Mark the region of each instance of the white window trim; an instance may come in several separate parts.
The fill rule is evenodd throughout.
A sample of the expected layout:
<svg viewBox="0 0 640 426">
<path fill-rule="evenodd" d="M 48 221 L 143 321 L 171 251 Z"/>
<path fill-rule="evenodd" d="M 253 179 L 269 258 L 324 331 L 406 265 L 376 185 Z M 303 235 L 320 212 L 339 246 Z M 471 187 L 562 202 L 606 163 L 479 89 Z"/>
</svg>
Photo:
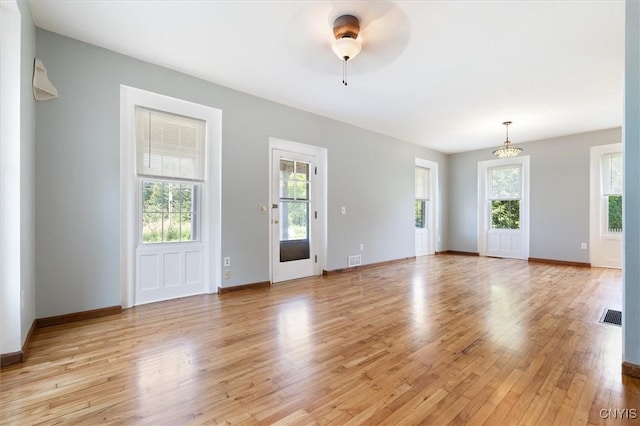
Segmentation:
<svg viewBox="0 0 640 426">
<path fill-rule="evenodd" d="M 139 175 L 137 181 L 137 194 L 141 198 L 143 190 L 143 182 L 170 183 L 192 185 L 195 192 L 197 192 L 196 208 L 192 208 L 191 214 L 195 213 L 197 222 L 195 226 L 197 231 L 195 240 L 185 241 L 171 241 L 153 242 L 147 243 L 143 242 L 143 218 L 142 203 L 137 205 L 138 213 L 137 247 L 142 247 L 163 246 L 175 245 L 179 246 L 184 244 L 197 243 L 202 243 L 202 225 L 201 221 L 202 211 L 201 206 L 202 204 L 203 182 L 199 181 L 191 181 L 172 178 L 166 178 L 162 179 L 153 177 L 154 178 Z"/>
<path fill-rule="evenodd" d="M 522 174 L 523 188 L 521 197 L 521 215 L 520 222 L 523 235 L 523 258 L 526 260 L 529 256 L 530 234 L 530 156 L 520 156 L 509 159 L 501 159 L 481 161 L 478 162 L 478 220 L 477 224 L 478 234 L 478 251 L 481 256 L 486 256 L 488 252 L 487 243 L 488 220 L 487 185 L 487 172 L 489 168 L 516 164 L 522 165 Z"/>
<path fill-rule="evenodd" d="M 121 304 L 124 309 L 134 305 L 135 274 L 135 251 L 138 239 L 138 187 L 135 158 L 135 105 L 207 120 L 205 181 L 201 196 L 201 241 L 207 246 L 204 275 L 205 279 L 205 293 L 216 293 L 221 281 L 220 273 L 221 237 L 221 128 L 222 110 L 126 86 L 121 84 L 120 95 L 120 284 Z"/>
<path fill-rule="evenodd" d="M 328 153 L 326 148 L 310 145 L 288 140 L 271 137 L 269 139 L 269 171 L 268 188 L 269 200 L 271 200 L 273 180 L 271 171 L 273 162 L 273 149 L 298 153 L 315 157 L 316 165 L 318 169 L 318 173 L 315 178 L 317 195 L 313 196 L 316 209 L 320 215 L 312 235 L 318 245 L 313 247 L 318 250 L 318 260 L 314 267 L 314 274 L 319 275 L 326 269 L 327 261 L 327 222 L 327 207 L 328 199 L 327 194 L 328 178 L 327 174 L 328 168 L 327 157 L 328 159 Z M 269 275 L 272 282 L 273 280 L 273 234 L 271 231 L 271 220 L 269 220 Z M 269 201 L 269 206 L 268 211 L 271 211 L 271 201 Z"/>
</svg>

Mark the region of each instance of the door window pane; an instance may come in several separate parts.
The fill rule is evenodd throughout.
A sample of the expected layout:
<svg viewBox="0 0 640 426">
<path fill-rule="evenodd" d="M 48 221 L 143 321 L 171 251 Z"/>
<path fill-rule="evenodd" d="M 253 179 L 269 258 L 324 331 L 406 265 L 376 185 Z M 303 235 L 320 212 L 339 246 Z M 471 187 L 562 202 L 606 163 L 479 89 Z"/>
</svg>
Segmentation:
<svg viewBox="0 0 640 426">
<path fill-rule="evenodd" d="M 141 176 L 164 178 L 186 179 L 204 181 L 206 121 L 198 119 L 150 109 L 137 106 L 136 111 L 136 172 Z"/>
<path fill-rule="evenodd" d="M 605 196 L 612 195 L 621 195 L 623 191 L 623 162 L 622 153 L 618 152 L 619 153 L 606 154 L 602 156 L 602 167 L 603 189 L 603 193 Z"/>
<path fill-rule="evenodd" d="M 430 169 L 418 166 L 415 166 L 415 183 L 414 187 L 415 191 L 415 199 L 430 199 Z"/>
<path fill-rule="evenodd" d="M 280 240 L 282 241 L 308 239 L 309 216 L 308 203 L 302 202 L 280 202 Z"/>
<path fill-rule="evenodd" d="M 491 200 L 491 229 L 520 229 L 520 200 Z"/>
<path fill-rule="evenodd" d="M 306 259 L 310 258 L 309 228 L 310 224 L 309 190 L 310 186 L 310 163 L 281 159 L 280 164 L 279 202 L 280 244 L 280 262 L 285 262 Z"/>
<path fill-rule="evenodd" d="M 519 199 L 521 195 L 522 182 L 521 177 L 521 165 L 511 165 L 505 166 L 493 167 L 489 169 L 488 184 L 488 198 L 493 199 L 505 199 L 509 198 L 514 199 Z"/>
<path fill-rule="evenodd" d="M 280 184 L 279 195 L 281 199 L 296 200 L 309 200 L 309 163 L 280 159 Z"/>
<path fill-rule="evenodd" d="M 180 241 L 180 232 L 181 228 L 180 223 L 180 214 L 170 213 L 165 216 L 164 229 L 165 232 L 164 237 L 164 241 L 169 242 L 175 242 Z"/>
<path fill-rule="evenodd" d="M 280 262 L 285 262 L 306 259 L 310 259 L 309 222 L 309 204 L 306 202 L 290 201 L 290 202 L 280 202 Z"/>
<path fill-rule="evenodd" d="M 142 243 L 159 243 L 193 241 L 197 240 L 196 229 L 193 219 L 197 217 L 196 205 L 194 198 L 198 184 L 163 181 L 143 181 L 141 198 L 142 202 L 141 211 L 142 232 L 141 239 Z"/>
<path fill-rule="evenodd" d="M 308 200 L 309 196 L 308 195 L 308 191 L 309 183 L 307 182 L 295 182 L 295 199 L 300 200 Z"/>
<path fill-rule="evenodd" d="M 622 223 L 622 196 L 608 196 L 607 225 L 608 232 L 613 233 L 621 233 L 623 224 Z"/>
<path fill-rule="evenodd" d="M 425 217 L 425 200 L 416 200 L 415 203 L 414 213 L 415 217 L 415 229 L 421 229 L 425 228 L 426 224 Z"/>
<path fill-rule="evenodd" d="M 295 174 L 296 172 L 295 180 L 300 181 L 309 181 L 309 163 L 303 162 L 295 162 Z"/>
<path fill-rule="evenodd" d="M 294 172 L 294 161 L 292 160 L 287 160 L 281 159 L 280 162 L 280 179 L 283 180 L 288 180 L 290 177 Z"/>
</svg>

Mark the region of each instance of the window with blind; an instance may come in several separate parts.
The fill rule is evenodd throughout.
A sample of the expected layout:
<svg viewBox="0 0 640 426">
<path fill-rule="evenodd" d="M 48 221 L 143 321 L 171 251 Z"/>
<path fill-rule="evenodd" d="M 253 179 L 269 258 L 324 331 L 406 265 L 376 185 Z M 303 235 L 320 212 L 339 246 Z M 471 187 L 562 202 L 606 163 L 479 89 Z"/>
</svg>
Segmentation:
<svg viewBox="0 0 640 426">
<path fill-rule="evenodd" d="M 200 215 L 199 200 L 200 187 L 205 175 L 205 121 L 141 107 L 136 107 L 136 171 L 140 181 L 141 240 L 143 244 L 189 242 L 198 240 L 198 220 Z"/>
<path fill-rule="evenodd" d="M 141 107 L 136 107 L 136 169 L 138 175 L 151 177 L 203 181 L 205 170 L 205 121 Z"/>
<path fill-rule="evenodd" d="M 607 198 L 607 230 L 611 233 L 622 233 L 622 203 L 623 181 L 623 165 L 622 152 L 605 154 L 602 157 L 602 186 L 603 196 Z"/>
<path fill-rule="evenodd" d="M 414 209 L 415 227 L 421 229 L 425 228 L 427 225 L 427 204 L 430 199 L 430 169 L 424 167 L 416 166 L 415 169 L 415 205 Z"/>
<path fill-rule="evenodd" d="M 490 168 L 487 185 L 488 185 L 487 191 L 489 204 L 491 209 L 491 229 L 520 229 L 520 205 L 522 194 L 522 169 L 521 165 L 510 165 Z"/>
</svg>

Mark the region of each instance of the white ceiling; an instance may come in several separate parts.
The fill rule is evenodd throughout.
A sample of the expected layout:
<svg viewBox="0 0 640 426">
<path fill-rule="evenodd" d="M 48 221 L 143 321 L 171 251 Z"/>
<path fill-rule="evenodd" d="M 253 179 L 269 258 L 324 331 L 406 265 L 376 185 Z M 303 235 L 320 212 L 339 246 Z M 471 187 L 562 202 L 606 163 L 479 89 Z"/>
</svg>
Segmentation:
<svg viewBox="0 0 640 426">
<path fill-rule="evenodd" d="M 543 0 L 513 1 L 290 1 L 55 0 L 29 0 L 36 26 L 271 100 L 345 122 L 449 154 L 500 145 L 504 139 L 503 121 L 511 120 L 510 138 L 514 144 L 551 137 L 620 126 L 622 122 L 622 99 L 624 56 L 624 0 L 547 1 Z M 348 64 L 348 87 L 342 86 L 342 64 L 331 50 L 333 19 L 348 12 L 361 18 L 362 52 Z"/>
</svg>

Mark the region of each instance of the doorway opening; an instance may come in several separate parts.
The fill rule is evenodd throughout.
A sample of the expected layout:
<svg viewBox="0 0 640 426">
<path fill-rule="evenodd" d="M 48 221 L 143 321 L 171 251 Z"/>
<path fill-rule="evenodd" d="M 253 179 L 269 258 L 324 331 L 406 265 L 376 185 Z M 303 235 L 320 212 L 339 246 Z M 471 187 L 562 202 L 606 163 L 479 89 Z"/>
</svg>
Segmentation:
<svg viewBox="0 0 640 426">
<path fill-rule="evenodd" d="M 415 256 L 431 255 L 435 254 L 437 242 L 437 213 L 438 194 L 437 190 L 438 180 L 438 164 L 431 161 L 415 158 L 415 202 L 414 206 L 415 240 Z"/>
<path fill-rule="evenodd" d="M 593 267 L 622 268 L 622 246 L 623 224 L 622 220 L 623 184 L 623 166 L 622 143 L 616 143 L 591 147 L 590 161 L 590 262 Z"/>
<path fill-rule="evenodd" d="M 270 223 L 270 258 L 271 282 L 274 283 L 321 274 L 326 261 L 326 156 L 326 149 L 294 142 L 270 138 L 270 202 L 271 210 Z"/>
<path fill-rule="evenodd" d="M 221 110 L 126 86 L 121 86 L 120 185 L 120 270 L 121 302 L 124 308 L 147 303 L 204 293 L 216 292 L 220 282 L 221 217 L 220 209 L 221 165 Z"/>
<path fill-rule="evenodd" d="M 529 253 L 529 155 L 515 158 L 483 161 L 478 163 L 478 192 L 479 196 L 478 211 L 478 246 L 480 255 L 487 256 L 523 259 L 528 259 Z"/>
</svg>

